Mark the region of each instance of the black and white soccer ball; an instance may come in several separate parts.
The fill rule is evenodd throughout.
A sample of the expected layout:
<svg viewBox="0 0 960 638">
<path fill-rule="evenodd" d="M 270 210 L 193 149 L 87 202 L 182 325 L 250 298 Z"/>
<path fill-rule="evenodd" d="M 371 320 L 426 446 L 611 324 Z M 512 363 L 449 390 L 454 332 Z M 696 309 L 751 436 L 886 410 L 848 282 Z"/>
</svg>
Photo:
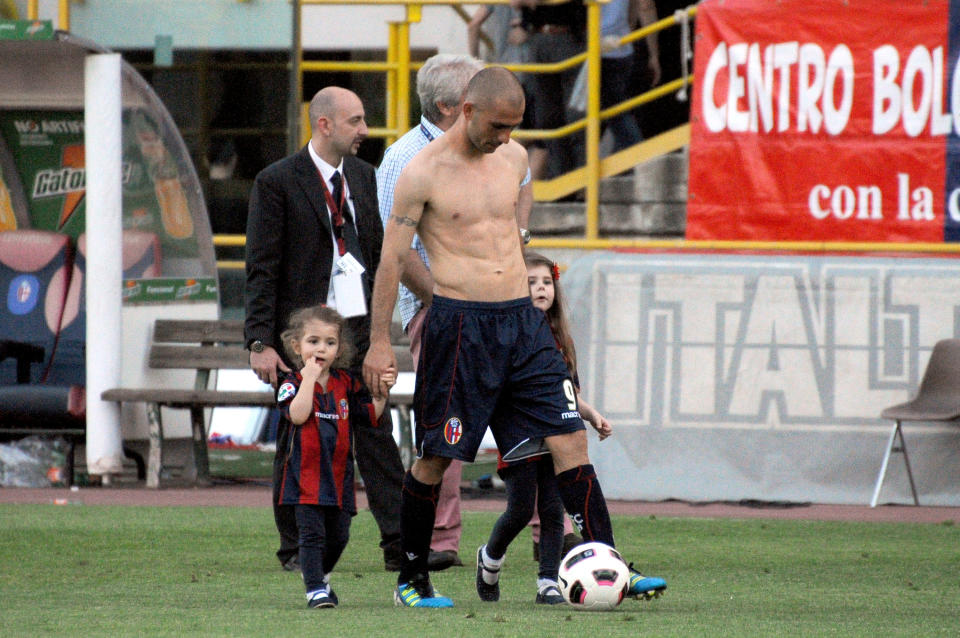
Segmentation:
<svg viewBox="0 0 960 638">
<path fill-rule="evenodd" d="M 629 585 L 629 568 L 619 553 L 608 545 L 598 542 L 589 542 L 575 546 L 563 559 L 559 569 L 559 581 L 564 598 L 572 606 L 581 610 L 602 611 L 614 609 L 620 604 L 627 592 Z"/>
</svg>

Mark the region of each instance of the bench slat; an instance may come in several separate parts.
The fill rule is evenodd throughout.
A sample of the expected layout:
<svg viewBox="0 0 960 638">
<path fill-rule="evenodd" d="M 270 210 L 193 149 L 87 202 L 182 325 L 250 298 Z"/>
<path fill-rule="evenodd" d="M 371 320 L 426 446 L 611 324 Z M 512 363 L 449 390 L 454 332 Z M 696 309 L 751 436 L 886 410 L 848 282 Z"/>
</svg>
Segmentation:
<svg viewBox="0 0 960 638">
<path fill-rule="evenodd" d="M 414 372 L 412 356 L 407 346 L 395 345 L 393 347 L 394 354 L 397 360 L 398 372 Z"/>
<path fill-rule="evenodd" d="M 157 319 L 154 324 L 153 336 L 147 363 L 151 369 L 192 369 L 196 371 L 195 389 L 155 388 L 113 388 L 101 393 L 102 400 L 124 403 L 145 403 L 149 428 L 150 451 L 147 478 L 147 487 L 158 487 L 162 470 L 163 426 L 159 406 L 190 410 L 197 481 L 207 480 L 209 472 L 206 445 L 205 417 L 199 409 L 219 407 L 275 407 L 275 394 L 269 391 L 224 391 L 205 388 L 211 370 L 224 369 L 249 370 L 249 353 L 244 347 L 243 320 L 193 320 Z M 411 371 L 414 365 L 408 348 L 409 340 L 399 327 L 392 327 L 391 336 L 400 371 Z M 392 403 L 400 409 L 401 418 L 409 426 L 409 406 L 412 401 L 411 393 L 394 393 Z"/>
<path fill-rule="evenodd" d="M 155 388 L 151 389 L 117 388 L 104 391 L 100 396 L 104 401 L 157 403 L 164 406 L 185 408 L 194 407 L 226 407 L 275 406 L 275 396 L 270 392 L 223 391 L 211 390 L 186 390 Z"/>
<path fill-rule="evenodd" d="M 223 368 L 228 369 L 249 369 L 249 352 L 241 346 L 183 346 L 158 344 L 151 347 L 148 361 L 151 368 L 192 368 L 210 370 Z"/>
<path fill-rule="evenodd" d="M 181 320 L 159 319 L 155 321 L 153 342 L 184 343 L 215 342 L 233 344 L 245 344 L 243 333 L 244 322 L 240 320 Z"/>
</svg>

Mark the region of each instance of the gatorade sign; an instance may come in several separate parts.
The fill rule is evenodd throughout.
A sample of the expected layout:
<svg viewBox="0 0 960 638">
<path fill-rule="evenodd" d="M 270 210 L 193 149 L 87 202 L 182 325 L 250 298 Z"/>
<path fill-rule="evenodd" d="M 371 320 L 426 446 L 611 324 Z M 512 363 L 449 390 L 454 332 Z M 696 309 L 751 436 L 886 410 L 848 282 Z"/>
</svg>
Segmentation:
<svg viewBox="0 0 960 638">
<path fill-rule="evenodd" d="M 960 242 L 960 66 L 960 0 L 894 2 L 813 0 L 707 0 L 699 4 L 692 111 L 687 239 L 797 241 Z"/>
<path fill-rule="evenodd" d="M 14 168 L 25 193 L 32 227 L 65 233 L 75 238 L 85 231 L 85 200 L 86 178 L 83 113 L 67 111 L 17 110 L 0 112 L 0 136 L 12 152 Z M 123 110 L 123 228 L 156 233 L 161 242 L 163 258 L 197 258 L 198 249 L 191 206 L 200 207 L 199 193 L 189 193 L 184 184 L 184 167 L 177 161 L 163 137 L 155 115 L 145 108 Z M 4 213 L 4 191 L 0 188 L 0 229 L 9 215 Z"/>
</svg>

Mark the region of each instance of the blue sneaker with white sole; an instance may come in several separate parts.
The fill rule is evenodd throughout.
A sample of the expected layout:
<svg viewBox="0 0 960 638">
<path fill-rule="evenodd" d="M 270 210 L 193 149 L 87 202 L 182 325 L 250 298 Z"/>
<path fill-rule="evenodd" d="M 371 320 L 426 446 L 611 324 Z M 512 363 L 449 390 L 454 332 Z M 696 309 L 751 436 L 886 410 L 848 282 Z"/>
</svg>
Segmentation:
<svg viewBox="0 0 960 638">
<path fill-rule="evenodd" d="M 451 599 L 440 595 L 432 586 L 427 575 L 419 573 L 408 582 L 398 584 L 394 592 L 394 601 L 397 606 L 427 608 L 450 608 L 455 605 Z"/>
<path fill-rule="evenodd" d="M 664 579 L 656 577 L 647 577 L 634 568 L 631 562 L 629 566 L 630 575 L 627 596 L 635 598 L 639 600 L 649 600 L 661 596 L 668 587 Z"/>
</svg>

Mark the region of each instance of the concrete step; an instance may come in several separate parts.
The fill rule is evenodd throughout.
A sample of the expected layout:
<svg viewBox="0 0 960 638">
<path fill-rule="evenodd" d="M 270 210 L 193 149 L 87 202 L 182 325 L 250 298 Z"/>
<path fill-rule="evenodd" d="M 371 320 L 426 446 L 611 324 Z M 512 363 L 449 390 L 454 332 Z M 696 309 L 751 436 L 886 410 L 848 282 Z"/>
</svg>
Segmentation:
<svg viewBox="0 0 960 638">
<path fill-rule="evenodd" d="M 687 190 L 687 154 L 685 149 L 653 159 L 635 167 L 630 175 L 604 179 L 600 186 L 599 231 L 603 236 L 682 236 L 685 230 Z M 581 234 L 585 228 L 585 205 L 581 202 L 536 202 L 531 213 L 530 231 L 539 236 L 559 236 Z"/>
<path fill-rule="evenodd" d="M 634 203 L 601 203 L 599 209 L 599 232 L 604 236 L 682 236 L 685 230 L 686 214 L 686 202 L 636 202 Z M 581 203 L 536 203 L 531 214 L 530 229 L 535 237 L 573 235 L 582 234 L 585 229 L 585 205 Z"/>
<path fill-rule="evenodd" d="M 630 174 L 607 178 L 600 182 L 600 201 L 612 203 L 657 202 L 685 202 L 687 197 L 687 155 L 685 151 L 680 151 L 662 156 L 636 166 Z"/>
</svg>

